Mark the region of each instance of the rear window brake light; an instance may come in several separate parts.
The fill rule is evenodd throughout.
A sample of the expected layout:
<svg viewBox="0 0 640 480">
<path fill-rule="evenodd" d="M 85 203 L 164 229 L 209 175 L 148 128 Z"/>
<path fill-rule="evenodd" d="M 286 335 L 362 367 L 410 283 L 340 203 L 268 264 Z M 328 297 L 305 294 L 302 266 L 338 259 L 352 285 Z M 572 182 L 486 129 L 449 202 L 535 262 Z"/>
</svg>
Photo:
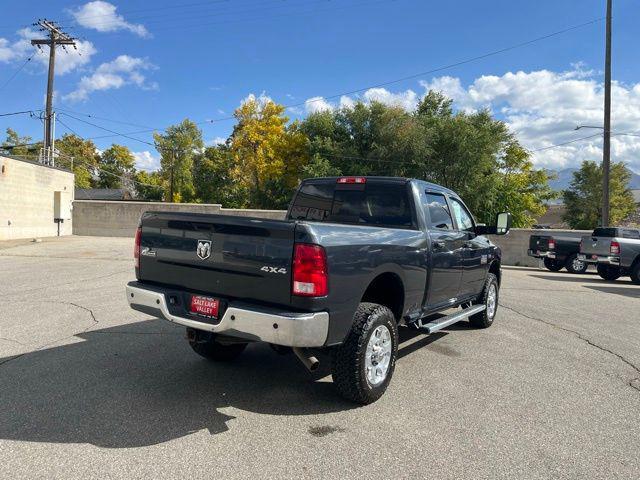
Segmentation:
<svg viewBox="0 0 640 480">
<path fill-rule="evenodd" d="M 340 184 L 365 184 L 366 182 L 366 178 L 364 177 L 341 177 L 337 179 L 337 183 Z"/>
</svg>

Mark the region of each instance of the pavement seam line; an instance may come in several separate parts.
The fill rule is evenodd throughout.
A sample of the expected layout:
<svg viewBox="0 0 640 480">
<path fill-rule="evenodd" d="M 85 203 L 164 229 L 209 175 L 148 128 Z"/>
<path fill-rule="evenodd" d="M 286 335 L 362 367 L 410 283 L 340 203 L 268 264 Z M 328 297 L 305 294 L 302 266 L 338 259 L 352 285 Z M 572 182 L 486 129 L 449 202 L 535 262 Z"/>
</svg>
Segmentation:
<svg viewBox="0 0 640 480">
<path fill-rule="evenodd" d="M 596 348 L 617 358 L 640 374 L 640 368 L 634 364 L 622 355 L 607 348 L 597 344 L 577 331 L 573 330 L 539 318 L 523 313 L 512 307 L 507 306 L 499 302 L 500 306 L 521 316 L 544 324 L 560 330 L 574 335 L 579 339 L 591 346 Z M 635 377 L 627 382 L 630 387 L 636 390 L 640 391 L 640 377 Z"/>
</svg>

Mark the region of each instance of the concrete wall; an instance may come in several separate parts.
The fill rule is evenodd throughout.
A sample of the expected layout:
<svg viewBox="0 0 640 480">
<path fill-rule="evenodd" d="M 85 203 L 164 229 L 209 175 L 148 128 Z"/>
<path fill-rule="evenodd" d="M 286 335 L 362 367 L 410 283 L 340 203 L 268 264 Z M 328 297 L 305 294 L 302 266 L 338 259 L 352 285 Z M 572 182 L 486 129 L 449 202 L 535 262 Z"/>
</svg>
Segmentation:
<svg viewBox="0 0 640 480">
<path fill-rule="evenodd" d="M 279 210 L 226 209 L 217 204 L 156 203 L 152 202 L 136 202 L 75 200 L 73 208 L 73 235 L 100 236 L 133 237 L 142 213 L 146 211 L 164 211 L 249 216 L 274 219 L 283 219 L 286 212 Z"/>
<path fill-rule="evenodd" d="M 167 211 L 234 215 L 276 219 L 284 219 L 285 211 L 273 210 L 225 209 L 216 204 L 191 204 L 140 202 L 97 201 L 75 200 L 73 210 L 73 235 L 133 237 L 141 214 L 145 211 Z M 503 265 L 537 266 L 539 261 L 527 255 L 530 234 L 560 235 L 580 237 L 592 233 L 588 231 L 512 229 L 507 236 L 490 236 L 492 241 L 503 249 Z"/>
<path fill-rule="evenodd" d="M 12 157 L 0 156 L 0 240 L 56 236 L 58 227 L 54 220 L 54 197 L 56 191 L 63 192 L 62 198 L 66 198 L 66 210 L 70 211 L 74 193 L 74 176 L 71 172 Z M 72 222 L 71 215 L 65 215 L 64 223 L 60 223 L 60 235 L 70 235 L 72 231 Z"/>
<path fill-rule="evenodd" d="M 512 265 L 529 266 L 534 267 L 538 266 L 538 259 L 528 256 L 527 252 L 529 244 L 529 238 L 531 234 L 555 236 L 566 236 L 579 238 L 585 235 L 589 235 L 593 231 L 547 229 L 543 230 L 539 229 L 512 229 L 507 235 L 503 236 L 492 235 L 488 237 L 492 240 L 491 241 L 500 247 L 502 251 L 504 265 Z"/>
</svg>

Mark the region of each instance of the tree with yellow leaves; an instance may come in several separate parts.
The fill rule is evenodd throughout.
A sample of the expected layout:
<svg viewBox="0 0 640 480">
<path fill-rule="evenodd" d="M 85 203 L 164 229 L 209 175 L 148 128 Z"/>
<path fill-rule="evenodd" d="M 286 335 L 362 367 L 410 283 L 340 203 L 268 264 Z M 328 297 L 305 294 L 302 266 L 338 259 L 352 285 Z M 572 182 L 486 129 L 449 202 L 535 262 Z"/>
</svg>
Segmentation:
<svg viewBox="0 0 640 480">
<path fill-rule="evenodd" d="M 300 130 L 297 122 L 289 123 L 289 118 L 284 115 L 285 107 L 275 103 L 269 98 L 250 95 L 234 113 L 237 123 L 230 138 L 229 147 L 233 161 L 232 178 L 238 185 L 249 193 L 245 206 L 257 208 L 285 208 L 292 192 L 300 181 L 302 169 L 308 162 L 308 139 Z"/>
</svg>

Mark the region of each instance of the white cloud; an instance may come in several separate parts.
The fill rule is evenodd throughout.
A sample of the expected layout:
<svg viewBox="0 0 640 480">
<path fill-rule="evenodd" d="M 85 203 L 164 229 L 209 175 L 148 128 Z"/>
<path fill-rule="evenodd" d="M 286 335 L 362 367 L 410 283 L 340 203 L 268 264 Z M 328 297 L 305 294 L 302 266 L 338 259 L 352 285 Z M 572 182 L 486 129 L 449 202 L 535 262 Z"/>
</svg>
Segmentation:
<svg viewBox="0 0 640 480">
<path fill-rule="evenodd" d="M 221 145 L 225 144 L 227 139 L 223 137 L 217 136 L 219 137 L 216 137 L 211 140 L 205 142 L 206 147 L 207 146 L 214 146 Z"/>
<path fill-rule="evenodd" d="M 158 156 L 154 156 L 151 152 L 147 151 L 143 151 L 139 152 L 132 152 L 135 159 L 135 165 L 137 169 L 141 170 L 150 171 L 154 171 L 160 169 L 160 159 Z"/>
<path fill-rule="evenodd" d="M 311 114 L 315 113 L 330 110 L 332 110 L 336 107 L 330 103 L 320 96 L 308 98 L 305 102 L 305 108 L 307 113 Z"/>
<path fill-rule="evenodd" d="M 318 96 L 307 99 L 305 103 L 305 109 L 308 114 L 340 108 L 352 108 L 358 99 L 366 104 L 376 101 L 391 106 L 404 108 L 409 111 L 415 108 L 419 99 L 418 95 L 410 89 L 403 92 L 394 93 L 384 88 L 372 88 L 365 91 L 360 97 L 356 98 L 348 96 L 342 96 L 337 104 L 327 101 L 324 97 Z"/>
<path fill-rule="evenodd" d="M 77 86 L 76 90 L 64 96 L 62 99 L 72 101 L 85 101 L 91 92 L 112 89 L 118 89 L 126 85 L 134 85 L 143 89 L 158 89 L 157 83 L 153 82 L 147 82 L 145 77 L 142 72 L 155 67 L 145 59 L 133 57 L 126 55 L 121 55 L 112 61 L 101 64 L 92 75 L 82 77 Z"/>
<path fill-rule="evenodd" d="M 19 38 L 13 42 L 4 38 L 0 38 L 0 62 L 23 62 L 30 56 L 35 53 L 33 58 L 35 62 L 40 64 L 46 68 L 49 61 L 49 47 L 44 45 L 40 51 L 29 42 L 33 39 L 42 37 L 42 33 L 28 28 L 23 28 L 17 32 Z M 56 48 L 56 62 L 55 71 L 56 75 L 63 75 L 83 66 L 89 63 L 92 57 L 97 51 L 91 42 L 83 40 L 76 40 L 76 49 L 67 46 L 65 50 L 60 46 Z"/>
<path fill-rule="evenodd" d="M 75 10 L 70 11 L 78 24 L 86 28 L 93 29 L 102 32 L 109 32 L 121 30 L 127 30 L 141 37 L 149 37 L 150 35 L 147 29 L 143 25 L 130 23 L 125 20 L 123 16 L 116 13 L 117 7 L 109 2 L 98 0 L 89 2 Z"/>
<path fill-rule="evenodd" d="M 439 90 L 454 99 L 456 107 L 467 110 L 489 108 L 505 120 L 524 146 L 532 151 L 598 133 L 598 130 L 589 129 L 573 130 L 578 125 L 603 125 L 603 85 L 598 72 L 584 69 L 584 65 L 579 63 L 564 72 L 554 72 L 549 70 L 508 72 L 501 76 L 487 75 L 478 78 L 465 88 L 458 78 L 440 77 L 420 84 L 426 89 Z M 533 159 L 537 166 L 552 168 L 576 167 L 585 159 L 600 161 L 602 154 L 602 137 L 597 137 L 533 153 Z M 640 124 L 640 83 L 631 85 L 614 82 L 612 88 L 612 132 L 638 132 Z M 612 140 L 612 160 L 623 161 L 633 170 L 640 171 L 640 137 L 613 135 Z"/>
</svg>

